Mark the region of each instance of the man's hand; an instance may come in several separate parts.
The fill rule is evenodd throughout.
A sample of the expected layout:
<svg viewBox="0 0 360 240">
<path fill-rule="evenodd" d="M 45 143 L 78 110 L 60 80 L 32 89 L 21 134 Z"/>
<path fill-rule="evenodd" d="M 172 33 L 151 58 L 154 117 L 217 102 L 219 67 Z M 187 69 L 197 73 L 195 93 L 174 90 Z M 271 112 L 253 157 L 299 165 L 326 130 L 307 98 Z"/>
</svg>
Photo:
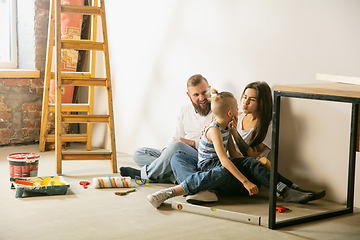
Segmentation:
<svg viewBox="0 0 360 240">
<path fill-rule="evenodd" d="M 243 182 L 244 187 L 248 190 L 250 196 L 255 195 L 259 193 L 259 190 L 257 186 L 249 181 L 244 181 L 246 182 Z"/>
<path fill-rule="evenodd" d="M 174 141 L 179 141 L 184 143 L 194 148 L 195 148 L 195 141 L 186 139 L 181 137 L 174 139 Z"/>
</svg>

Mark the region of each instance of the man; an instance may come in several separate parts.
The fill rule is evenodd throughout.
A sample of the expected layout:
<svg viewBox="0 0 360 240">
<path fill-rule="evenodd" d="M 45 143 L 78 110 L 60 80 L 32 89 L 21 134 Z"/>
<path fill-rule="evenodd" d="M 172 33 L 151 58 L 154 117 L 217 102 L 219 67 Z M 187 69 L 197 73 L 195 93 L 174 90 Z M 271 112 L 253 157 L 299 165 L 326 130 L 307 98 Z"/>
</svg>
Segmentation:
<svg viewBox="0 0 360 240">
<path fill-rule="evenodd" d="M 121 176 L 130 176 L 132 179 L 138 176 L 144 179 L 148 179 L 152 182 L 161 182 L 176 183 L 172 170 L 170 162 L 172 157 L 177 153 L 182 153 L 191 156 L 196 159 L 198 154 L 197 150 L 202 130 L 206 126 L 213 120 L 213 114 L 211 111 L 210 101 L 208 99 L 210 96 L 210 87 L 207 80 L 201 74 L 197 74 L 190 77 L 187 82 L 187 94 L 189 97 L 192 104 L 188 104 L 182 107 L 181 111 L 178 117 L 175 134 L 170 140 L 165 148 L 161 150 L 145 147 L 137 149 L 134 154 L 134 160 L 141 169 L 141 170 L 129 167 L 121 167 L 120 172 Z"/>
</svg>

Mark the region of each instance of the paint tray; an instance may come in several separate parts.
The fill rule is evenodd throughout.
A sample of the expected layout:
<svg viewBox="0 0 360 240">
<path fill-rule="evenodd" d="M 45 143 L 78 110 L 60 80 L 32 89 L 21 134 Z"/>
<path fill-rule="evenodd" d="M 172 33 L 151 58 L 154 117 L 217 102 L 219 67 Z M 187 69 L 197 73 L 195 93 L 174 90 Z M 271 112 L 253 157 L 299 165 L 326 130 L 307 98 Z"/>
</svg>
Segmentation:
<svg viewBox="0 0 360 240">
<path fill-rule="evenodd" d="M 39 193 L 49 195 L 62 195 L 66 194 L 68 189 L 70 186 L 65 180 L 63 177 L 59 176 L 52 176 L 50 177 L 38 177 L 20 178 L 16 178 L 12 179 L 14 180 L 13 184 L 16 190 L 15 197 L 15 198 L 19 198 L 22 197 L 23 193 L 26 192 Z"/>
</svg>

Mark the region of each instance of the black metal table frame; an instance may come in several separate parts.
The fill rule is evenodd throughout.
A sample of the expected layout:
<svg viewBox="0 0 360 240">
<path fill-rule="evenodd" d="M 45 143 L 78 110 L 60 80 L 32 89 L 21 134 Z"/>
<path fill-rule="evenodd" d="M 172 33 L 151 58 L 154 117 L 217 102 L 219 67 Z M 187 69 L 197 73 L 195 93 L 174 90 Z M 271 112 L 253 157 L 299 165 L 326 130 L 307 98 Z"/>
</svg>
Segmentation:
<svg viewBox="0 0 360 240">
<path fill-rule="evenodd" d="M 360 96 L 357 98 L 338 96 L 305 93 L 301 93 L 286 91 L 280 91 L 274 90 L 273 124 L 272 127 L 272 151 L 271 155 L 272 159 L 270 179 L 269 213 L 268 226 L 269 229 L 275 229 L 323 219 L 337 216 L 349 213 L 353 213 L 354 197 L 355 167 L 357 136 L 358 112 L 358 108 L 360 101 Z M 276 191 L 278 167 L 279 128 L 280 124 L 280 107 L 281 97 L 298 98 L 312 99 L 316 100 L 331 101 L 351 103 L 352 105 L 351 116 L 350 137 L 349 158 L 347 196 L 347 204 L 346 208 L 342 209 L 319 213 L 280 221 L 276 221 Z"/>
</svg>

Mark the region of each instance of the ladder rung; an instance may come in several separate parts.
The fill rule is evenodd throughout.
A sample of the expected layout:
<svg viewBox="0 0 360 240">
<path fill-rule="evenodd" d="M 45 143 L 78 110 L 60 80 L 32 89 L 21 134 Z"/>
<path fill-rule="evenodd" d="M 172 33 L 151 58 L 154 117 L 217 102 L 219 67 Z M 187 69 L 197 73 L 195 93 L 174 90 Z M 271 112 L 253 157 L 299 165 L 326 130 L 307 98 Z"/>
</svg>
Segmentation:
<svg viewBox="0 0 360 240">
<path fill-rule="evenodd" d="M 89 72 L 61 72 L 61 77 L 62 79 L 69 78 L 78 79 L 87 78 L 91 78 L 91 73 Z M 51 72 L 51 79 L 55 79 L 56 75 L 55 76 L 55 72 Z"/>
<path fill-rule="evenodd" d="M 108 123 L 109 121 L 109 115 L 62 115 L 62 122 L 67 123 Z"/>
<path fill-rule="evenodd" d="M 111 160 L 111 157 L 112 153 L 110 152 L 87 152 L 83 151 L 85 152 L 62 152 L 62 160 Z"/>
<path fill-rule="evenodd" d="M 87 140 L 87 135 L 85 134 L 62 134 L 62 142 L 86 142 Z M 46 142 L 55 142 L 55 134 L 50 134 L 46 136 Z"/>
<path fill-rule="evenodd" d="M 101 13 L 101 8 L 99 7 L 85 6 L 67 5 L 61 5 L 61 12 L 63 13 L 76 14 L 93 15 L 100 15 Z"/>
<path fill-rule="evenodd" d="M 62 111 L 67 112 L 88 112 L 90 108 L 89 104 L 61 104 Z M 49 111 L 54 112 L 55 112 L 55 104 L 49 104 Z"/>
<path fill-rule="evenodd" d="M 107 79 L 105 78 L 97 78 L 79 79 L 73 79 L 67 78 L 69 79 L 62 79 L 62 85 L 73 86 L 106 86 L 106 83 Z"/>
<path fill-rule="evenodd" d="M 86 50 L 94 50 L 103 51 L 104 47 L 104 43 L 102 42 L 96 42 L 88 40 L 62 40 L 61 43 L 61 48 L 63 49 L 67 49 Z"/>
</svg>

